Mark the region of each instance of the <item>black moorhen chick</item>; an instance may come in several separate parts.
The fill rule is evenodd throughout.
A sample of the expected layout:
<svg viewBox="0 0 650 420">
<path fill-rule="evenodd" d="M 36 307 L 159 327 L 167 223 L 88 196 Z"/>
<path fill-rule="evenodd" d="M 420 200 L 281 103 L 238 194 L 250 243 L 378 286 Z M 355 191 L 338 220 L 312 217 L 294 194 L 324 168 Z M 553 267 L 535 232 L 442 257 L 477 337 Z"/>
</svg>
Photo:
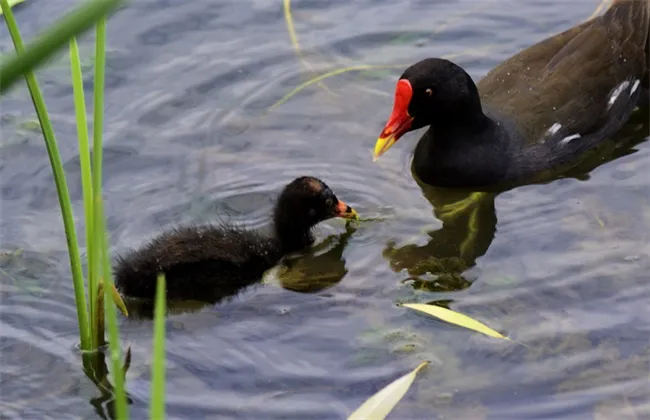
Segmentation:
<svg viewBox="0 0 650 420">
<path fill-rule="evenodd" d="M 435 186 L 477 189 L 501 185 L 535 182 L 546 173 L 561 170 L 578 162 L 583 153 L 594 148 L 622 127 L 637 105 L 648 101 L 648 62 L 650 58 L 650 0 L 614 0 L 609 9 L 603 14 L 521 51 L 492 70 L 476 85 L 462 68 L 447 60 L 434 58 L 425 59 L 405 70 L 397 84 L 393 111 L 375 146 L 374 159 L 385 153 L 404 133 L 430 125 L 417 144 L 412 164 L 414 173 L 424 183 Z"/>
<path fill-rule="evenodd" d="M 235 294 L 242 288 L 258 281 L 266 270 L 274 266 L 285 255 L 303 250 L 311 246 L 314 240 L 311 230 L 319 222 L 335 217 L 358 219 L 357 212 L 338 198 L 325 183 L 315 177 L 299 177 L 284 188 L 276 204 L 273 216 L 273 231 L 270 235 L 226 225 L 215 226 L 183 227 L 164 233 L 140 249 L 119 257 L 114 269 L 116 287 L 127 296 L 150 299 L 155 296 L 156 278 L 159 272 L 165 273 L 168 299 L 192 299 L 201 301 L 217 299 Z"/>
</svg>

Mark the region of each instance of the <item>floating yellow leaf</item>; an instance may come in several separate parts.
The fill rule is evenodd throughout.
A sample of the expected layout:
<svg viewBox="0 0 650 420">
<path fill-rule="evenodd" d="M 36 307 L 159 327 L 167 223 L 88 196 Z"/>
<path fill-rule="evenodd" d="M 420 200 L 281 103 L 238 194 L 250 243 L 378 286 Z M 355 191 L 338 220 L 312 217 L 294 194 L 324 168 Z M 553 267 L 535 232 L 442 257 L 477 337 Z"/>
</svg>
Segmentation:
<svg viewBox="0 0 650 420">
<path fill-rule="evenodd" d="M 413 371 L 395 380 L 375 394 L 365 402 L 355 411 L 348 417 L 348 420 L 383 420 L 403 397 L 410 387 L 419 371 L 430 363 L 428 361 L 424 361 L 417 366 Z"/>
<path fill-rule="evenodd" d="M 423 312 L 427 314 L 438 318 L 444 321 L 470 329 L 495 338 L 500 338 L 510 340 L 509 338 L 488 327 L 484 324 L 471 318 L 466 315 L 438 306 L 425 304 L 403 304 L 402 306 L 415 310 Z"/>
</svg>

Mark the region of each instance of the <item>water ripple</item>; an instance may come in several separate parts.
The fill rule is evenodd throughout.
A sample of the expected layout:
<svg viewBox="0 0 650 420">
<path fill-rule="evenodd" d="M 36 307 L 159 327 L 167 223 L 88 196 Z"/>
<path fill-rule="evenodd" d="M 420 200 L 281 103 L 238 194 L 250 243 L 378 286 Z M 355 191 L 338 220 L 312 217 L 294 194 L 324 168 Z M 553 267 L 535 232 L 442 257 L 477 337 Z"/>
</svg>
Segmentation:
<svg viewBox="0 0 650 420">
<path fill-rule="evenodd" d="M 110 20 L 106 101 L 104 195 L 113 252 L 140 244 L 163 229 L 179 223 L 223 220 L 256 228 L 266 228 L 275 198 L 284 185 L 299 175 L 318 176 L 365 218 L 348 237 L 341 220 L 331 220 L 317 226 L 318 248 L 274 271 L 232 300 L 171 315 L 168 320 L 168 414 L 174 418 L 342 418 L 383 385 L 427 358 L 433 364 L 393 413 L 398 418 L 572 418 L 636 410 L 640 417 L 649 410 L 640 372 L 648 372 L 648 224 L 647 143 L 592 171 L 590 177 L 524 187 L 469 206 L 452 218 L 442 210 L 464 198 L 453 191 L 423 191 L 410 175 L 410 160 L 417 133 L 409 134 L 375 164 L 370 151 L 390 111 L 394 84 L 402 69 L 346 72 L 311 85 L 274 109 L 268 108 L 314 74 L 305 72 L 292 49 L 279 3 L 257 0 L 240 2 L 141 0 L 120 11 Z M 3 415 L 14 418 L 95 417 L 93 402 L 100 394 L 81 372 L 73 293 L 55 188 L 39 134 L 19 129 L 34 112 L 26 89 L 16 89 L 3 99 L 0 174 L 2 221 L 0 336 Z M 497 2 L 460 19 L 454 18 L 478 7 L 475 1 L 333 1 L 293 0 L 293 17 L 304 58 L 318 74 L 349 65 L 409 63 L 426 56 L 453 54 L 490 45 L 486 53 L 455 58 L 476 79 L 517 50 L 586 18 L 595 6 L 593 2 Z M 38 73 L 52 114 L 80 233 L 84 229 L 74 112 L 67 59 L 64 55 Z M 127 379 L 134 418 L 147 417 L 151 358 L 151 321 L 136 318 L 120 321 L 124 341 L 133 347 L 133 361 Z M 396 307 L 395 302 L 441 300 L 528 345 L 499 342 Z M 27 37 L 61 12 L 61 4 L 46 3 L 16 9 Z M 622 136 L 640 141 L 648 136 L 648 124 L 640 116 Z M 82 56 L 92 53 L 92 39 L 81 39 Z M 9 37 L 0 37 L 0 49 L 9 50 Z"/>
</svg>

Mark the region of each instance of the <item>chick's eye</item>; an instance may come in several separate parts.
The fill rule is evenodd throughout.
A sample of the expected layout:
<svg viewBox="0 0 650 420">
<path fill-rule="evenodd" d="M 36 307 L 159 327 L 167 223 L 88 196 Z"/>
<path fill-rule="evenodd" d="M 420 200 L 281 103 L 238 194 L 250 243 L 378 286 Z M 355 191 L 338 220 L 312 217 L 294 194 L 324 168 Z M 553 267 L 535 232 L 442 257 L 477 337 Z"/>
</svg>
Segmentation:
<svg viewBox="0 0 650 420">
<path fill-rule="evenodd" d="M 425 92 L 428 96 L 432 96 L 433 92 L 434 91 L 430 88 L 429 88 L 425 90 Z"/>
<path fill-rule="evenodd" d="M 328 198 L 325 203 L 326 203 L 327 206 L 330 207 L 334 204 L 332 198 Z"/>
</svg>

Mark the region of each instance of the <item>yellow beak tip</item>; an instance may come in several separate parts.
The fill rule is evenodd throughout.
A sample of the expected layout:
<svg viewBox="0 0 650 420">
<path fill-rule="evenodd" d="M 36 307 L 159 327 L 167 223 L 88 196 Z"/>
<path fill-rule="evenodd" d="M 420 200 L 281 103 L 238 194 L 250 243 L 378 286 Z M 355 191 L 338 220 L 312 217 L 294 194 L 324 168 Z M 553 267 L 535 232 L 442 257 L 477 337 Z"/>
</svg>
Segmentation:
<svg viewBox="0 0 650 420">
<path fill-rule="evenodd" d="M 377 139 L 373 153 L 373 162 L 376 162 L 382 154 L 383 155 L 395 142 L 394 136 L 384 137 L 380 137 Z"/>
</svg>

